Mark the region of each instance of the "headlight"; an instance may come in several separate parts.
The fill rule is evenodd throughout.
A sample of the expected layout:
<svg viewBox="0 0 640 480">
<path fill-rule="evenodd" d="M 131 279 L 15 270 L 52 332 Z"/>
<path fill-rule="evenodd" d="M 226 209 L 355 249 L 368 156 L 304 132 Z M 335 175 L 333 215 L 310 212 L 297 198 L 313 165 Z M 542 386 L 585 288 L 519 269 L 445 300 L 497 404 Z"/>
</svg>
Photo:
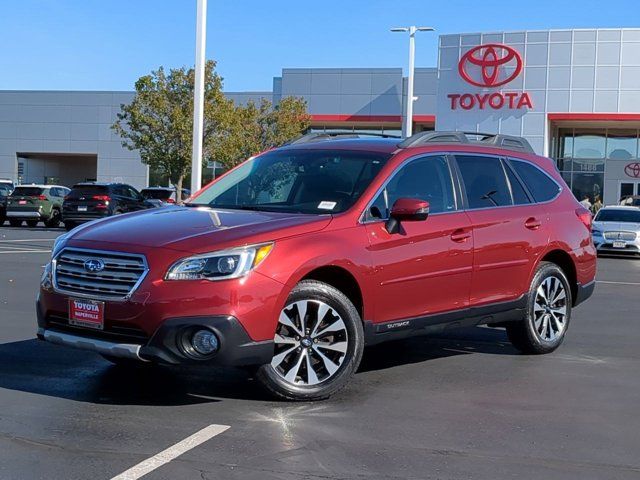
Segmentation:
<svg viewBox="0 0 640 480">
<path fill-rule="evenodd" d="M 182 259 L 172 265 L 165 276 L 165 280 L 223 280 L 237 278 L 245 275 L 262 262 L 273 248 L 273 243 L 264 244 L 237 248 L 194 256 Z"/>
<path fill-rule="evenodd" d="M 64 247 L 69 236 L 69 232 L 61 235 L 55 239 L 53 247 L 51 256 L 52 258 L 56 256 L 59 251 Z"/>
</svg>

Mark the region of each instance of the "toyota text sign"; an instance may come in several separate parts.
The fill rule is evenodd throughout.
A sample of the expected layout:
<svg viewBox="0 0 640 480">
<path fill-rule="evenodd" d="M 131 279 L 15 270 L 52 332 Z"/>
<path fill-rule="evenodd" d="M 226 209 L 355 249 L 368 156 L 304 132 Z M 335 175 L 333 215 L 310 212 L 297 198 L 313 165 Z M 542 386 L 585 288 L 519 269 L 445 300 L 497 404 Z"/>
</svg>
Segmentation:
<svg viewBox="0 0 640 480">
<path fill-rule="evenodd" d="M 483 44 L 475 47 L 466 52 L 460 59 L 458 65 L 458 73 L 465 82 L 473 86 L 485 89 L 491 89 L 501 87 L 513 81 L 522 73 L 523 61 L 519 52 L 515 49 L 506 45 L 498 44 Z M 471 93 L 455 93 L 447 95 L 451 102 L 451 109 L 461 108 L 465 110 L 490 108 L 495 110 L 504 108 L 515 109 L 529 108 L 533 107 L 529 94 L 524 91 L 493 92 Z"/>
</svg>

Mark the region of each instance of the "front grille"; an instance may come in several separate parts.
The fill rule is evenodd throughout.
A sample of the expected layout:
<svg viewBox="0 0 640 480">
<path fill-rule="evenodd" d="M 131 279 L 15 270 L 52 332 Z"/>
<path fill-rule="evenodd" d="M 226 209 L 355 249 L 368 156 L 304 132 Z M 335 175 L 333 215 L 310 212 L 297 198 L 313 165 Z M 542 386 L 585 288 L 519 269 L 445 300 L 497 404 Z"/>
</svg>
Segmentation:
<svg viewBox="0 0 640 480">
<path fill-rule="evenodd" d="M 66 293 L 85 295 L 115 299 L 123 299 L 132 293 L 141 281 L 148 269 L 144 256 L 135 254 L 89 250 L 73 248 L 65 248 L 56 258 L 54 263 L 53 280 L 55 288 Z M 85 264 L 90 260 L 97 260 L 103 263 L 104 267 L 101 271 L 93 272 L 86 269 Z"/>
<path fill-rule="evenodd" d="M 604 234 L 604 238 L 609 241 L 623 240 L 628 241 L 634 241 L 636 238 L 636 232 L 620 231 L 605 231 Z"/>
</svg>

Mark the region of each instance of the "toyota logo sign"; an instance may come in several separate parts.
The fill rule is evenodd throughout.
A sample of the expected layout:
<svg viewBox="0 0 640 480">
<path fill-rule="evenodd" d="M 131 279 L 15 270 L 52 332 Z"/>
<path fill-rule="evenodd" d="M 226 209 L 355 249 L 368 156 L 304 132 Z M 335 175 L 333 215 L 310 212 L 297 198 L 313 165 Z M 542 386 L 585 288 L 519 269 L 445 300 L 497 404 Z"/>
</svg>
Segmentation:
<svg viewBox="0 0 640 480">
<path fill-rule="evenodd" d="M 485 87 L 497 87 L 513 81 L 521 72 L 523 67 L 523 62 L 519 52 L 509 46 L 498 44 L 485 44 L 473 48 L 464 54 L 460 60 L 458 66 L 459 73 L 463 79 L 474 86 Z M 515 68 L 509 75 L 504 75 L 504 67 L 509 65 Z M 479 67 L 479 77 L 475 71 L 468 67 L 475 66 Z"/>
<path fill-rule="evenodd" d="M 630 163 L 625 166 L 624 171 L 627 176 L 635 178 L 640 178 L 640 162 L 633 162 L 635 163 Z"/>
</svg>

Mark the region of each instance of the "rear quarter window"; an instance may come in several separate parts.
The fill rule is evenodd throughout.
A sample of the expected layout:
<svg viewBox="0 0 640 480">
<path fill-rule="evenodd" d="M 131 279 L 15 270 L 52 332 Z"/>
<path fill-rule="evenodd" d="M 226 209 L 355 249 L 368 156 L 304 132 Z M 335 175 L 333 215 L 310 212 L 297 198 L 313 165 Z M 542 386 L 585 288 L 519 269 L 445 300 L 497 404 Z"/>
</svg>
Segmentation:
<svg viewBox="0 0 640 480">
<path fill-rule="evenodd" d="M 543 202 L 551 200 L 557 196 L 560 190 L 560 186 L 545 173 L 537 167 L 526 161 L 510 159 L 510 163 L 524 183 L 536 202 Z"/>
</svg>

